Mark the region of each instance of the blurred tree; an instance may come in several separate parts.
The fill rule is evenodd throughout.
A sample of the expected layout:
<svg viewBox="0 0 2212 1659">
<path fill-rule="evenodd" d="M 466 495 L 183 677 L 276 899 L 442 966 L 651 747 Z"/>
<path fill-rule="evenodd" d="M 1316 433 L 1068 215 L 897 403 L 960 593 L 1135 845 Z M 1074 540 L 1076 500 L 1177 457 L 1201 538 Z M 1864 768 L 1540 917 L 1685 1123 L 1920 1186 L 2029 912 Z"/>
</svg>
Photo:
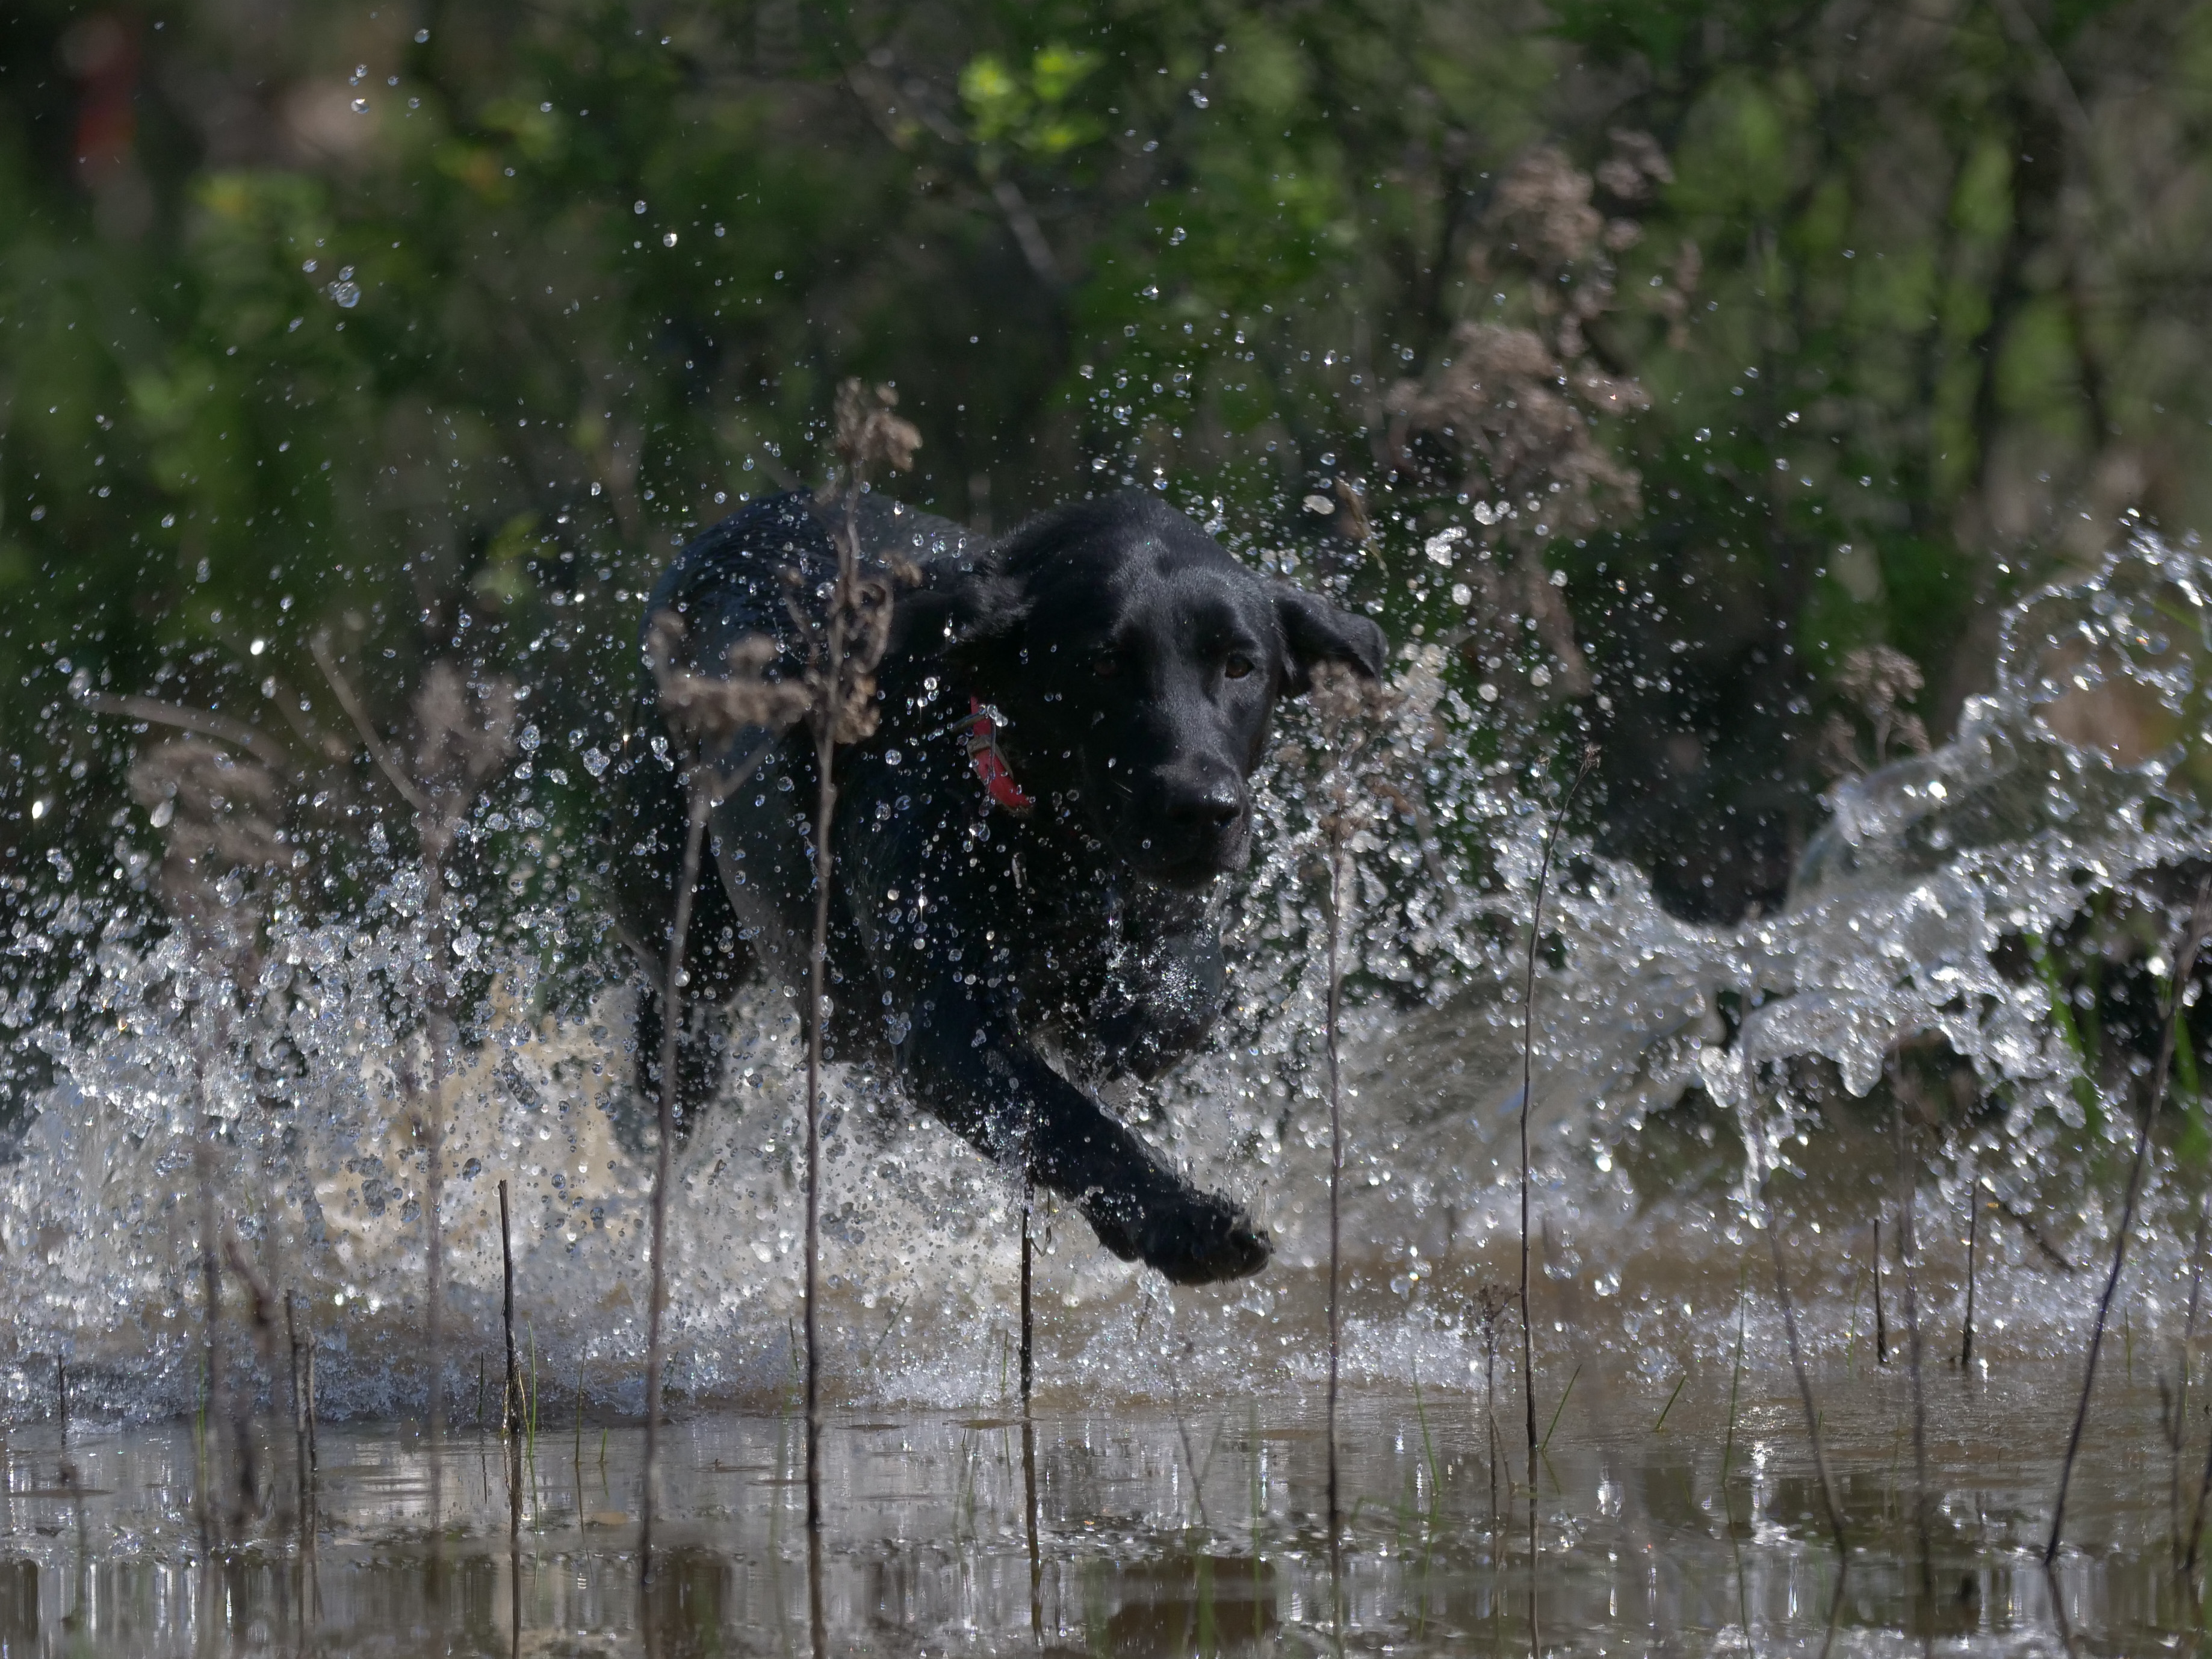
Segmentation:
<svg viewBox="0 0 2212 1659">
<path fill-rule="evenodd" d="M 536 808 L 573 826 L 593 812 L 589 766 L 633 676 L 636 598 L 686 535 L 762 489 L 811 479 L 834 385 L 848 372 L 895 383 L 924 437 L 914 498 L 987 526 L 1089 488 L 1162 487 L 1255 557 L 1347 587 L 1399 636 L 1449 640 L 1466 697 L 1505 672 L 1607 740 L 1596 827 L 1694 916 L 1776 902 L 1820 806 L 1822 732 L 1858 708 L 1844 665 L 1879 645 L 1924 671 L 1906 707 L 1939 739 L 1987 668 L 1996 605 L 2144 519 L 2180 532 L 2207 515 L 2212 5 L 2055 0 L 1852 0 L 1815 9 L 1747 0 L 1558 0 L 1551 10 L 1430 0 L 816 6 L 796 0 L 185 5 L 166 10 L 18 0 L 0 34 L 0 872 L 25 923 L 0 991 L 38 978 L 61 889 L 130 911 L 145 871 L 125 785 L 134 732 L 84 706 L 98 688 L 212 707 L 313 755 L 344 730 L 305 642 L 330 627 L 391 729 L 427 660 L 457 656 L 514 676 L 544 734 Z M 1551 449 L 1450 432 L 1452 409 L 1516 410 L 1566 375 Z M 294 802 L 316 834 L 357 841 L 380 786 L 356 758 L 356 785 Z M 1575 476 L 1575 511 L 1500 520 Z M 1572 243 L 1541 245 L 1555 209 Z"/>
</svg>

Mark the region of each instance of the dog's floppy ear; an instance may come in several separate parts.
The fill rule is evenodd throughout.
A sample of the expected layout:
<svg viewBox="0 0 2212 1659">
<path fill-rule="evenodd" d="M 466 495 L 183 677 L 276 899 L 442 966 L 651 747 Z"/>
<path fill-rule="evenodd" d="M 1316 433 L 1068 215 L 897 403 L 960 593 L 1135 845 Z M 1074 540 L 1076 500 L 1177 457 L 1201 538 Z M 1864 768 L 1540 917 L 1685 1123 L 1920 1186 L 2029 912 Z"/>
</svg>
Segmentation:
<svg viewBox="0 0 2212 1659">
<path fill-rule="evenodd" d="M 1314 669 L 1325 661 L 1347 664 L 1370 679 L 1380 679 L 1387 659 L 1388 644 L 1381 628 L 1372 620 L 1350 613 L 1321 598 L 1285 583 L 1275 585 L 1275 605 L 1285 645 L 1284 686 L 1287 695 L 1302 695 L 1310 689 Z"/>
<path fill-rule="evenodd" d="M 991 568 L 964 574 L 948 595 L 949 603 L 939 630 L 939 650 L 956 673 L 988 683 L 1013 672 L 1033 601 L 1024 583 Z"/>
<path fill-rule="evenodd" d="M 1027 615 L 1029 598 L 1018 584 L 994 572 L 973 570 L 944 574 L 933 573 L 921 588 L 899 592 L 889 654 L 905 654 L 971 661 L 987 655 L 1017 633 Z"/>
</svg>

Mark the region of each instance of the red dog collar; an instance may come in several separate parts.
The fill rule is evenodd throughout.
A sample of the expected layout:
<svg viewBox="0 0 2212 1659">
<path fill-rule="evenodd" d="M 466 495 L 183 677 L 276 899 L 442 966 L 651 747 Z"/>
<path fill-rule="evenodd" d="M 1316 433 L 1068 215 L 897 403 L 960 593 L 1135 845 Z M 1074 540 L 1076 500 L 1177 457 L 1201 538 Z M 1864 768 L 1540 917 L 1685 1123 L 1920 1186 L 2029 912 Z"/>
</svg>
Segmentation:
<svg viewBox="0 0 2212 1659">
<path fill-rule="evenodd" d="M 1024 812 L 1034 806 L 1034 800 L 1019 787 L 998 743 L 996 723 L 979 699 L 970 696 L 972 719 L 967 738 L 967 747 L 973 769 L 993 802 L 1012 811 Z"/>
</svg>

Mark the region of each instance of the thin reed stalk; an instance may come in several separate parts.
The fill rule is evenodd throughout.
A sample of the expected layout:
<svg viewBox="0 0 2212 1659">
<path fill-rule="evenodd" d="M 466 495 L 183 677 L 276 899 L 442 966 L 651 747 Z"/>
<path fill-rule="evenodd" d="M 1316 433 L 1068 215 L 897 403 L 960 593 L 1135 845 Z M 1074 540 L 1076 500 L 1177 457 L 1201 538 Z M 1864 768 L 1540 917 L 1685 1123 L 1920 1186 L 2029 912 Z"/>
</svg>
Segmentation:
<svg viewBox="0 0 2212 1659">
<path fill-rule="evenodd" d="M 215 1120 L 203 1093 L 200 1102 L 202 1119 L 194 1148 L 194 1167 L 199 1197 L 204 1304 L 204 1422 L 209 1425 L 207 1471 L 201 1482 L 199 1524 L 203 1553 L 210 1552 L 222 1540 L 223 1528 L 219 1508 L 208 1487 L 215 1466 L 212 1426 L 225 1421 L 227 1401 L 221 1349 L 221 1267 L 217 1241 L 217 1212 L 212 1146 Z"/>
<path fill-rule="evenodd" d="M 830 904 L 833 851 L 831 836 L 837 795 L 833 770 L 836 742 L 836 720 L 826 709 L 816 722 L 817 807 L 814 829 L 815 915 L 809 957 L 805 1097 L 805 1425 L 808 1531 L 817 1536 L 821 1527 L 819 1303 L 820 1299 L 820 1101 L 823 1061 L 827 939 Z M 845 640 L 842 607 L 833 603 L 828 631 L 830 661 L 841 664 Z M 839 589 L 842 594 L 857 538 L 848 535 L 847 548 L 841 550 Z M 811 1601 L 819 1600 L 818 1572 L 811 1572 Z"/>
<path fill-rule="evenodd" d="M 430 1533 L 434 1552 L 441 1547 L 443 1445 L 446 1426 L 443 1351 L 444 1250 L 443 1246 L 444 1144 L 442 994 L 434 993 L 430 1018 L 425 1022 L 429 1074 L 424 1107 L 428 1168 L 424 1207 L 426 1232 L 426 1342 L 428 1376 L 429 1499 Z M 431 959 L 435 974 L 443 963 L 442 925 L 439 926 Z"/>
<path fill-rule="evenodd" d="M 1888 1362 L 1889 1346 L 1884 1300 L 1881 1218 L 1878 1213 L 1872 1223 L 1871 1251 L 1873 1260 L 1874 1304 L 1878 1365 L 1886 1367 Z"/>
<path fill-rule="evenodd" d="M 1485 1352 L 1485 1398 L 1486 1458 L 1488 1467 L 1490 1506 L 1489 1524 L 1494 1547 L 1500 1521 L 1499 1486 L 1498 1476 L 1504 1442 L 1495 1418 L 1497 1336 L 1497 1322 L 1509 1304 L 1510 1289 L 1503 1285 L 1486 1282 L 1478 1286 L 1476 1307 L 1483 1326 Z"/>
<path fill-rule="evenodd" d="M 1032 1221 L 1034 1211 L 1035 1182 L 1024 1162 L 1021 1215 L 1019 1302 L 1020 1324 L 1019 1375 L 1021 1399 L 1025 1423 L 1030 1413 L 1033 1385 L 1033 1258 Z"/>
<path fill-rule="evenodd" d="M 276 1310 L 276 1297 L 236 1233 L 229 1231 L 223 1239 L 226 1263 L 246 1288 L 249 1327 L 257 1355 L 264 1362 L 273 1361 Z M 250 1379 L 247 1387 L 239 1391 L 234 1401 L 234 1436 L 237 1476 L 235 1499 L 237 1524 L 242 1534 L 249 1519 L 261 1510 L 257 1451 L 251 1425 L 254 1390 Z"/>
<path fill-rule="evenodd" d="M 1342 986 L 1341 943 L 1345 852 L 1332 848 L 1327 951 L 1326 1047 L 1329 1083 L 1330 1148 L 1328 1201 L 1328 1367 L 1326 1414 L 1327 1449 L 1327 1506 L 1332 1551 L 1336 1549 L 1340 1522 L 1340 1478 L 1337 1431 L 1340 1363 L 1341 1228 L 1340 1193 L 1344 1156 L 1340 1038 Z"/>
<path fill-rule="evenodd" d="M 289 1392 L 295 1444 L 295 1467 L 301 1512 L 304 1516 L 308 1501 L 308 1463 L 301 1345 L 298 1333 L 295 1293 L 288 1290 L 285 1295 L 285 1316 L 289 1361 Z"/>
<path fill-rule="evenodd" d="M 1745 1348 L 1747 1312 L 1744 1279 L 1740 1276 L 1738 1303 L 1738 1329 L 1731 1373 L 1729 1400 L 1719 1480 L 1724 1510 L 1731 1515 L 1727 1492 L 1727 1484 L 1732 1467 L 1733 1448 L 1737 1417 L 1740 1386 Z"/>
<path fill-rule="evenodd" d="M 817 797 L 812 843 L 815 907 L 808 967 L 805 1123 L 804 1345 L 805 1348 L 804 1411 L 810 1630 L 816 1655 L 827 1652 L 821 1557 L 823 1508 L 820 1462 L 820 1102 L 823 1060 L 828 938 L 834 855 L 832 836 L 837 799 L 834 767 L 842 709 L 819 698 L 812 714 Z M 848 472 L 846 533 L 839 541 L 839 569 L 822 648 L 827 679 L 842 683 L 845 674 L 848 605 L 858 603 L 857 468 Z"/>
<path fill-rule="evenodd" d="M 1502 1450 L 1502 1440 L 1495 1419 L 1495 1339 L 1493 1324 L 1487 1335 L 1486 1358 L 1486 1418 L 1490 1505 L 1490 1528 L 1494 1538 L 1499 1523 L 1499 1455 Z"/>
<path fill-rule="evenodd" d="M 1772 1261 L 1777 1298 L 1782 1310 L 1793 1371 L 1806 1420 L 1809 1444 L 1826 1520 L 1841 1558 L 1848 1561 L 1849 1548 L 1842 1516 L 1827 1464 L 1820 1431 L 1820 1417 L 1805 1362 L 1771 1189 L 1773 1160 L 1756 1122 L 1756 1103 L 1747 1115 L 1752 1120 L 1760 1167 L 1758 1190 Z"/>
<path fill-rule="evenodd" d="M 674 1139 L 678 1042 L 684 1019 L 684 959 L 711 798 L 705 765 L 697 759 L 686 769 L 687 821 L 682 862 L 668 943 L 659 1057 L 658 1130 L 650 1221 L 650 1276 L 644 1458 L 640 1497 L 640 1571 L 641 1583 L 651 1583 L 653 1568 L 653 1538 L 659 1474 L 659 1429 L 662 1410 L 664 1320 L 666 1303 L 666 1215 Z"/>
<path fill-rule="evenodd" d="M 2130 1173 L 2111 1266 L 2093 1325 L 2081 1388 L 2055 1497 L 2052 1523 L 2044 1557 L 2046 1565 L 2054 1562 L 2062 1542 L 2066 1504 L 2074 1467 L 2079 1453 L 2104 1335 L 2124 1267 L 2148 1163 L 2148 1150 L 2153 1123 L 2164 1098 L 2177 1040 L 2182 995 L 2191 976 L 2208 929 L 2212 927 L 2212 880 L 2200 883 L 2175 956 L 2164 1015 L 2160 1048 L 2148 1097 L 2138 1119 Z M 2192 1566 L 2196 1539 L 2191 1541 Z"/>
<path fill-rule="evenodd" d="M 508 1182 L 502 1178 L 498 1184 L 502 1260 L 502 1318 L 505 1345 L 505 1367 L 501 1425 L 501 1436 L 511 1437 L 517 1426 L 520 1407 L 520 1368 L 514 1331 L 514 1275 L 510 1221 Z"/>
<path fill-rule="evenodd" d="M 311 1330 L 306 1346 L 305 1361 L 306 1406 L 308 1462 L 311 1480 L 319 1470 L 317 1380 L 317 1352 Z"/>
<path fill-rule="evenodd" d="M 820 1099 L 823 1058 L 826 961 L 834 854 L 832 835 L 837 798 L 834 769 L 840 711 L 819 706 L 813 714 L 817 797 L 813 830 L 814 916 L 809 954 L 806 1034 L 805 1177 L 804 1422 L 808 1531 L 810 1537 L 810 1613 L 818 1646 L 822 1625 L 818 1543 L 821 1527 L 819 1303 L 820 1299 Z M 839 575 L 827 623 L 825 655 L 829 673 L 842 678 L 846 644 L 846 599 L 858 576 L 857 475 L 848 482 L 846 534 L 839 543 Z"/>
<path fill-rule="evenodd" d="M 423 991 L 422 1031 L 428 1068 L 428 1085 L 417 1091 L 416 1115 L 425 1144 L 427 1160 L 423 1212 L 426 1262 L 426 1343 L 428 1389 L 430 1535 L 434 1552 L 439 1548 L 441 1532 L 444 1414 L 442 1396 L 444 1268 L 442 1217 L 444 1165 L 444 1014 L 443 965 L 447 948 L 443 882 L 435 832 L 424 829 L 422 863 L 425 898 L 422 921 L 423 959 L 428 977 Z M 405 1077 L 410 1085 L 415 1082 L 410 1067 Z"/>
<path fill-rule="evenodd" d="M 436 662 L 424 673 L 413 702 L 417 744 L 411 775 L 400 757 L 387 750 L 331 646 L 328 632 L 318 631 L 309 641 L 311 654 L 378 769 L 413 812 L 424 896 L 419 927 L 422 967 L 421 1018 L 428 1078 L 417 1079 L 410 1064 L 403 1069 L 403 1086 L 411 1098 L 425 1147 L 426 1351 L 429 1382 L 430 1498 L 433 1542 L 441 1535 L 446 1395 L 443 1346 L 445 1132 L 444 1091 L 452 1023 L 447 968 L 450 924 L 445 879 L 447 859 L 483 786 L 513 751 L 520 696 L 504 678 L 471 678 L 451 661 Z"/>
<path fill-rule="evenodd" d="M 838 797 L 834 767 L 838 746 L 863 738 L 875 729 L 874 673 L 888 641 L 892 593 L 887 580 L 862 577 L 857 507 L 865 475 L 876 464 L 907 471 L 921 439 L 915 428 L 890 413 L 898 398 L 888 386 L 869 390 L 855 379 L 842 383 L 836 399 L 836 443 L 843 466 L 844 533 L 836 538 L 837 571 L 825 615 L 818 625 L 793 607 L 812 649 L 809 678 L 817 792 L 813 839 L 815 907 L 808 967 L 805 1251 L 805 1430 L 810 1615 L 815 1651 L 826 1652 L 821 1566 L 820 1375 L 820 1104 L 825 1033 L 827 953 L 833 873 L 833 829 Z"/>
<path fill-rule="evenodd" d="M 2193 1352 L 2203 1279 L 2203 1261 L 2209 1223 L 2212 1223 L 2212 1186 L 2200 1195 L 2196 1230 L 2191 1249 L 2191 1285 L 2180 1353 L 2176 1398 L 2168 1431 L 2170 1451 L 2169 1490 L 2169 1528 L 2175 1561 L 2179 1564 L 2184 1559 L 2185 1544 L 2181 1530 L 2182 1455 L 2188 1430 L 2187 1407 L 2193 1367 Z"/>
<path fill-rule="evenodd" d="M 1976 1181 L 1969 1186 L 1969 1229 L 1966 1294 L 1960 1364 L 1962 1371 L 1972 1365 L 1975 1328 L 1975 1303 L 1978 1261 L 1978 1219 L 1981 1206 L 1979 1182 Z"/>
<path fill-rule="evenodd" d="M 2212 1497 L 2212 1443 L 2208 1443 L 2205 1463 L 2199 1484 L 2182 1555 L 2182 1575 L 2185 1583 L 2193 1587 L 2205 1524 L 2208 1497 Z"/>
<path fill-rule="evenodd" d="M 1916 1484 L 1915 1524 L 1919 1548 L 1923 1595 L 1932 1596 L 1934 1590 L 1926 1450 L 1926 1426 L 1923 1341 L 1917 1307 L 1916 1214 L 1917 1182 L 1911 1158 L 1901 1094 L 1896 1099 L 1894 1121 L 1899 1205 L 1899 1240 L 1908 1364 L 1911 1389 Z"/>
<path fill-rule="evenodd" d="M 1579 1360 L 1572 1370 L 1547 1425 L 1538 1447 L 1540 1455 L 1547 1456 L 1549 1441 L 1554 1432 L 1582 1369 Z"/>
<path fill-rule="evenodd" d="M 1531 1265 L 1530 1231 L 1530 1121 L 1533 1107 L 1534 999 L 1537 961 L 1541 937 L 1541 916 L 1556 836 L 1582 786 L 1595 766 L 1599 751 L 1595 744 L 1584 746 L 1576 775 L 1547 825 L 1533 896 L 1522 1003 L 1522 1046 L 1523 1075 L 1518 1122 L 1519 1158 L 1519 1275 L 1518 1302 L 1522 1341 L 1522 1369 L 1528 1475 L 1528 1537 L 1530 1557 L 1529 1614 L 1531 1645 L 1541 1649 L 1536 1619 L 1536 1561 L 1538 1544 L 1539 1446 L 1533 1377 L 1533 1324 L 1530 1308 Z"/>
<path fill-rule="evenodd" d="M 1340 667 L 1331 666 L 1316 673 L 1310 695 L 1329 757 L 1322 783 L 1327 805 L 1318 824 L 1328 854 L 1325 1027 L 1330 1132 L 1326 1430 L 1328 1464 L 1327 1504 L 1333 1559 L 1342 1517 L 1337 1425 L 1340 1393 L 1342 1271 L 1341 1267 L 1341 1181 L 1345 1154 L 1342 1100 L 1341 1032 L 1345 970 L 1345 933 L 1351 906 L 1352 847 L 1371 814 L 1370 793 L 1363 785 L 1383 786 L 1371 775 L 1373 742 L 1381 717 L 1391 704 L 1389 692 Z"/>
<path fill-rule="evenodd" d="M 1035 1425 L 1025 1410 L 1022 1427 L 1022 1439 L 1026 1540 L 1028 1557 L 1030 1626 L 1033 1641 L 1042 1647 L 1043 1634 L 1039 1500 L 1036 1479 Z"/>
</svg>

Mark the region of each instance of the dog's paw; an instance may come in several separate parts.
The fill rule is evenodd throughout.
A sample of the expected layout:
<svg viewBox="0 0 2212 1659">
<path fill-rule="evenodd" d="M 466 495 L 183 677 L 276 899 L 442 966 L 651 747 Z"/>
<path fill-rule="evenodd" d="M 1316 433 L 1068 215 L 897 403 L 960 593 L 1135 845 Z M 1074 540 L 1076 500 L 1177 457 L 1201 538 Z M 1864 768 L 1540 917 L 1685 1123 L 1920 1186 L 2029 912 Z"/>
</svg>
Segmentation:
<svg viewBox="0 0 2212 1659">
<path fill-rule="evenodd" d="M 1239 1206 L 1219 1196 L 1193 1192 L 1138 1206 L 1127 1201 L 1099 1200 L 1086 1207 L 1086 1214 L 1103 1246 L 1123 1260 L 1140 1260 L 1174 1284 L 1197 1285 L 1246 1276 L 1264 1267 L 1273 1253 L 1270 1239 Z"/>
</svg>

